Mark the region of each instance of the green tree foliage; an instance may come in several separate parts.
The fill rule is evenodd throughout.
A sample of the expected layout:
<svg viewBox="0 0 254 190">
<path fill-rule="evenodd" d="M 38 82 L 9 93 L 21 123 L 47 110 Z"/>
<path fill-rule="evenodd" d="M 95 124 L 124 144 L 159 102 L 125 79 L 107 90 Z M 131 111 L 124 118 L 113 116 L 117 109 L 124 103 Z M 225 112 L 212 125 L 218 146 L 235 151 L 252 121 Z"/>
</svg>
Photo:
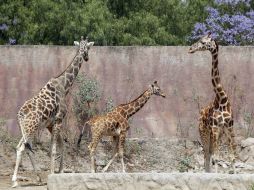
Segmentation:
<svg viewBox="0 0 254 190">
<path fill-rule="evenodd" d="M 108 0 L 107 3 L 109 10 L 113 15 L 113 17 L 117 19 L 114 26 L 114 30 L 112 34 L 116 36 L 109 44 L 114 45 L 186 45 L 188 36 L 193 28 L 194 24 L 199 21 L 203 21 L 207 15 L 203 8 L 211 3 L 209 0 L 187 0 L 183 1 L 177 0 L 129 0 L 125 1 L 119 0 Z"/>
<path fill-rule="evenodd" d="M 207 15 L 203 9 L 213 1 L 205 0 L 72 0 L 74 1 L 64 0 L 0 0 L 0 44 L 10 43 L 10 39 L 15 39 L 17 44 L 45 44 L 72 45 L 73 41 L 79 39 L 81 35 L 88 35 L 89 38 L 96 42 L 96 45 L 185 45 L 188 43 L 187 38 L 190 34 L 196 22 L 203 22 Z"/>
<path fill-rule="evenodd" d="M 1 17 L 0 24 L 7 24 L 8 29 L 4 31 L 1 31 L 0 35 L 3 41 L 8 41 L 9 38 L 16 38 L 18 44 L 72 44 L 74 40 L 80 39 L 80 34 L 89 34 L 89 37 L 96 39 L 97 43 L 103 44 L 104 33 L 107 29 L 111 15 L 103 1 L 91 0 L 87 2 L 83 1 L 53 0 L 39 0 L 41 1 L 33 0 L 8 0 L 0 2 L 0 15 Z M 14 20 L 16 24 L 13 24 Z"/>
<path fill-rule="evenodd" d="M 106 101 L 105 110 L 102 112 L 106 113 L 109 112 L 113 110 L 115 106 L 113 99 L 110 97 L 106 99 Z"/>
</svg>

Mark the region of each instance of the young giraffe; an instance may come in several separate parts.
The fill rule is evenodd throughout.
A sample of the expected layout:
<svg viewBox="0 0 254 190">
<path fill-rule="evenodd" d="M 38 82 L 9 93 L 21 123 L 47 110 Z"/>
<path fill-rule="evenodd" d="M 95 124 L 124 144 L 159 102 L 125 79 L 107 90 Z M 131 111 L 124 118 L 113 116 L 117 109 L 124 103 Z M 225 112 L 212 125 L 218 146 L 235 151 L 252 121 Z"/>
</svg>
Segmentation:
<svg viewBox="0 0 254 190">
<path fill-rule="evenodd" d="M 107 165 L 103 168 L 103 172 L 107 171 L 108 168 L 116 157 L 119 155 L 121 160 L 122 167 L 122 171 L 125 172 L 125 167 L 123 158 L 124 150 L 124 145 L 128 129 L 129 130 L 128 119 L 142 108 L 153 94 L 164 97 L 165 99 L 165 95 L 157 84 L 156 80 L 152 85 L 150 85 L 148 89 L 137 98 L 129 103 L 120 105 L 115 108 L 110 112 L 104 115 L 95 117 L 86 122 L 80 135 L 78 142 L 78 146 L 79 146 L 84 131 L 84 127 L 89 126 L 91 127 L 92 139 L 91 143 L 88 147 L 90 152 L 91 160 L 91 170 L 93 174 L 95 171 L 95 152 L 97 145 L 102 137 L 103 136 L 113 136 L 113 143 L 114 145 L 113 156 Z"/>
<path fill-rule="evenodd" d="M 17 146 L 17 154 L 16 165 L 14 170 L 14 174 L 12 178 L 13 186 L 14 187 L 18 186 L 17 177 L 18 169 L 21 159 L 22 153 L 25 149 L 28 155 L 33 167 L 33 168 L 36 173 L 35 165 L 32 157 L 30 154 L 29 150 L 32 151 L 30 144 L 31 139 L 35 133 L 39 128 L 47 128 L 52 135 L 51 142 L 51 173 L 54 173 L 54 166 L 56 151 L 56 141 L 58 141 L 60 149 L 61 156 L 60 163 L 59 172 L 62 172 L 63 166 L 63 143 L 62 136 L 60 133 L 62 125 L 62 122 L 66 114 L 66 107 L 65 98 L 69 91 L 78 73 L 83 62 L 83 60 L 88 61 L 88 51 L 92 45 L 93 46 L 94 42 L 89 42 L 81 37 L 80 43 L 75 42 L 79 44 L 79 49 L 76 55 L 71 63 L 62 74 L 57 77 L 50 79 L 44 87 L 40 90 L 38 94 L 31 99 L 26 101 L 18 112 L 17 116 L 19 125 L 22 133 L 22 137 L 20 141 Z M 38 172 L 37 175 L 39 177 Z"/>
<path fill-rule="evenodd" d="M 188 53 L 193 53 L 197 51 L 202 51 L 209 50 L 212 55 L 212 69 L 211 74 L 213 87 L 215 92 L 216 96 L 214 100 L 210 105 L 200 111 L 201 116 L 199 120 L 199 130 L 204 150 L 204 166 L 206 172 L 210 172 L 210 166 L 211 156 L 213 156 L 215 164 L 215 172 L 217 173 L 218 169 L 219 149 L 219 142 L 221 139 L 223 134 L 225 135 L 230 151 L 231 165 L 235 174 L 235 169 L 234 164 L 236 156 L 236 145 L 234 140 L 233 123 L 233 116 L 231 106 L 227 95 L 222 86 L 219 73 L 218 64 L 218 54 L 219 48 L 217 43 L 211 38 L 211 34 L 209 33 L 191 46 Z"/>
</svg>

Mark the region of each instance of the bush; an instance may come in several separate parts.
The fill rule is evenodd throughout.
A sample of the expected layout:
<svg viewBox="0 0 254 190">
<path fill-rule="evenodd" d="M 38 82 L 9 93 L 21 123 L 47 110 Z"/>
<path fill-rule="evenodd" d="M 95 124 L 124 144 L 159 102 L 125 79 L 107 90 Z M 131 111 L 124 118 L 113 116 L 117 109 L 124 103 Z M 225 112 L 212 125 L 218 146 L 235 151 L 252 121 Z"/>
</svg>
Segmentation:
<svg viewBox="0 0 254 190">
<path fill-rule="evenodd" d="M 98 114 L 98 110 L 97 105 L 101 97 L 101 93 L 99 84 L 96 79 L 87 75 L 83 73 L 84 74 L 79 74 L 76 81 L 78 88 L 77 92 L 74 94 L 73 99 L 74 103 L 73 106 L 73 110 L 77 121 L 80 126 L 82 125 L 89 119 L 95 115 Z"/>
</svg>

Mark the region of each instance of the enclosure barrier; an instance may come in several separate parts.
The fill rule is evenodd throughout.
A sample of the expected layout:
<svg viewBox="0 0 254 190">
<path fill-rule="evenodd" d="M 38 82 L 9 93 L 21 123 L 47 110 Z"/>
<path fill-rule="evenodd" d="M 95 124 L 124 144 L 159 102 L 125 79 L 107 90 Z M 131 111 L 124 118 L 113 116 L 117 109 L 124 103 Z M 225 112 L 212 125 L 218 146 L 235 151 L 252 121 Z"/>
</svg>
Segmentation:
<svg viewBox="0 0 254 190">
<path fill-rule="evenodd" d="M 49 175 L 48 180 L 48 190 L 89 190 L 93 189 L 102 190 L 254 190 L 254 174 L 225 174 L 203 173 L 98 173 L 94 174 L 90 173 L 76 173 L 70 174 L 55 174 Z"/>
</svg>

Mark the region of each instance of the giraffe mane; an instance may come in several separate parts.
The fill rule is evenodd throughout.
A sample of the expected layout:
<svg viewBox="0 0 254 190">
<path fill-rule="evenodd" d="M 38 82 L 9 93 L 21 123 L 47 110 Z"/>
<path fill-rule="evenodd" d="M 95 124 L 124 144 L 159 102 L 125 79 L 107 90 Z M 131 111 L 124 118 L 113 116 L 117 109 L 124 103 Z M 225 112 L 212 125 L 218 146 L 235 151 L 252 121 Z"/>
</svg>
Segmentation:
<svg viewBox="0 0 254 190">
<path fill-rule="evenodd" d="M 73 61 L 70 61 L 69 65 L 65 68 L 67 69 L 64 69 L 61 73 L 54 77 L 55 78 L 57 78 L 61 76 L 71 65 L 76 57 L 78 53 L 76 53 L 75 57 L 71 60 Z"/>
<path fill-rule="evenodd" d="M 124 106 L 130 104 L 134 102 L 145 94 L 148 90 L 145 90 L 142 94 L 130 102 L 123 104 L 118 105 L 120 106 Z"/>
</svg>

